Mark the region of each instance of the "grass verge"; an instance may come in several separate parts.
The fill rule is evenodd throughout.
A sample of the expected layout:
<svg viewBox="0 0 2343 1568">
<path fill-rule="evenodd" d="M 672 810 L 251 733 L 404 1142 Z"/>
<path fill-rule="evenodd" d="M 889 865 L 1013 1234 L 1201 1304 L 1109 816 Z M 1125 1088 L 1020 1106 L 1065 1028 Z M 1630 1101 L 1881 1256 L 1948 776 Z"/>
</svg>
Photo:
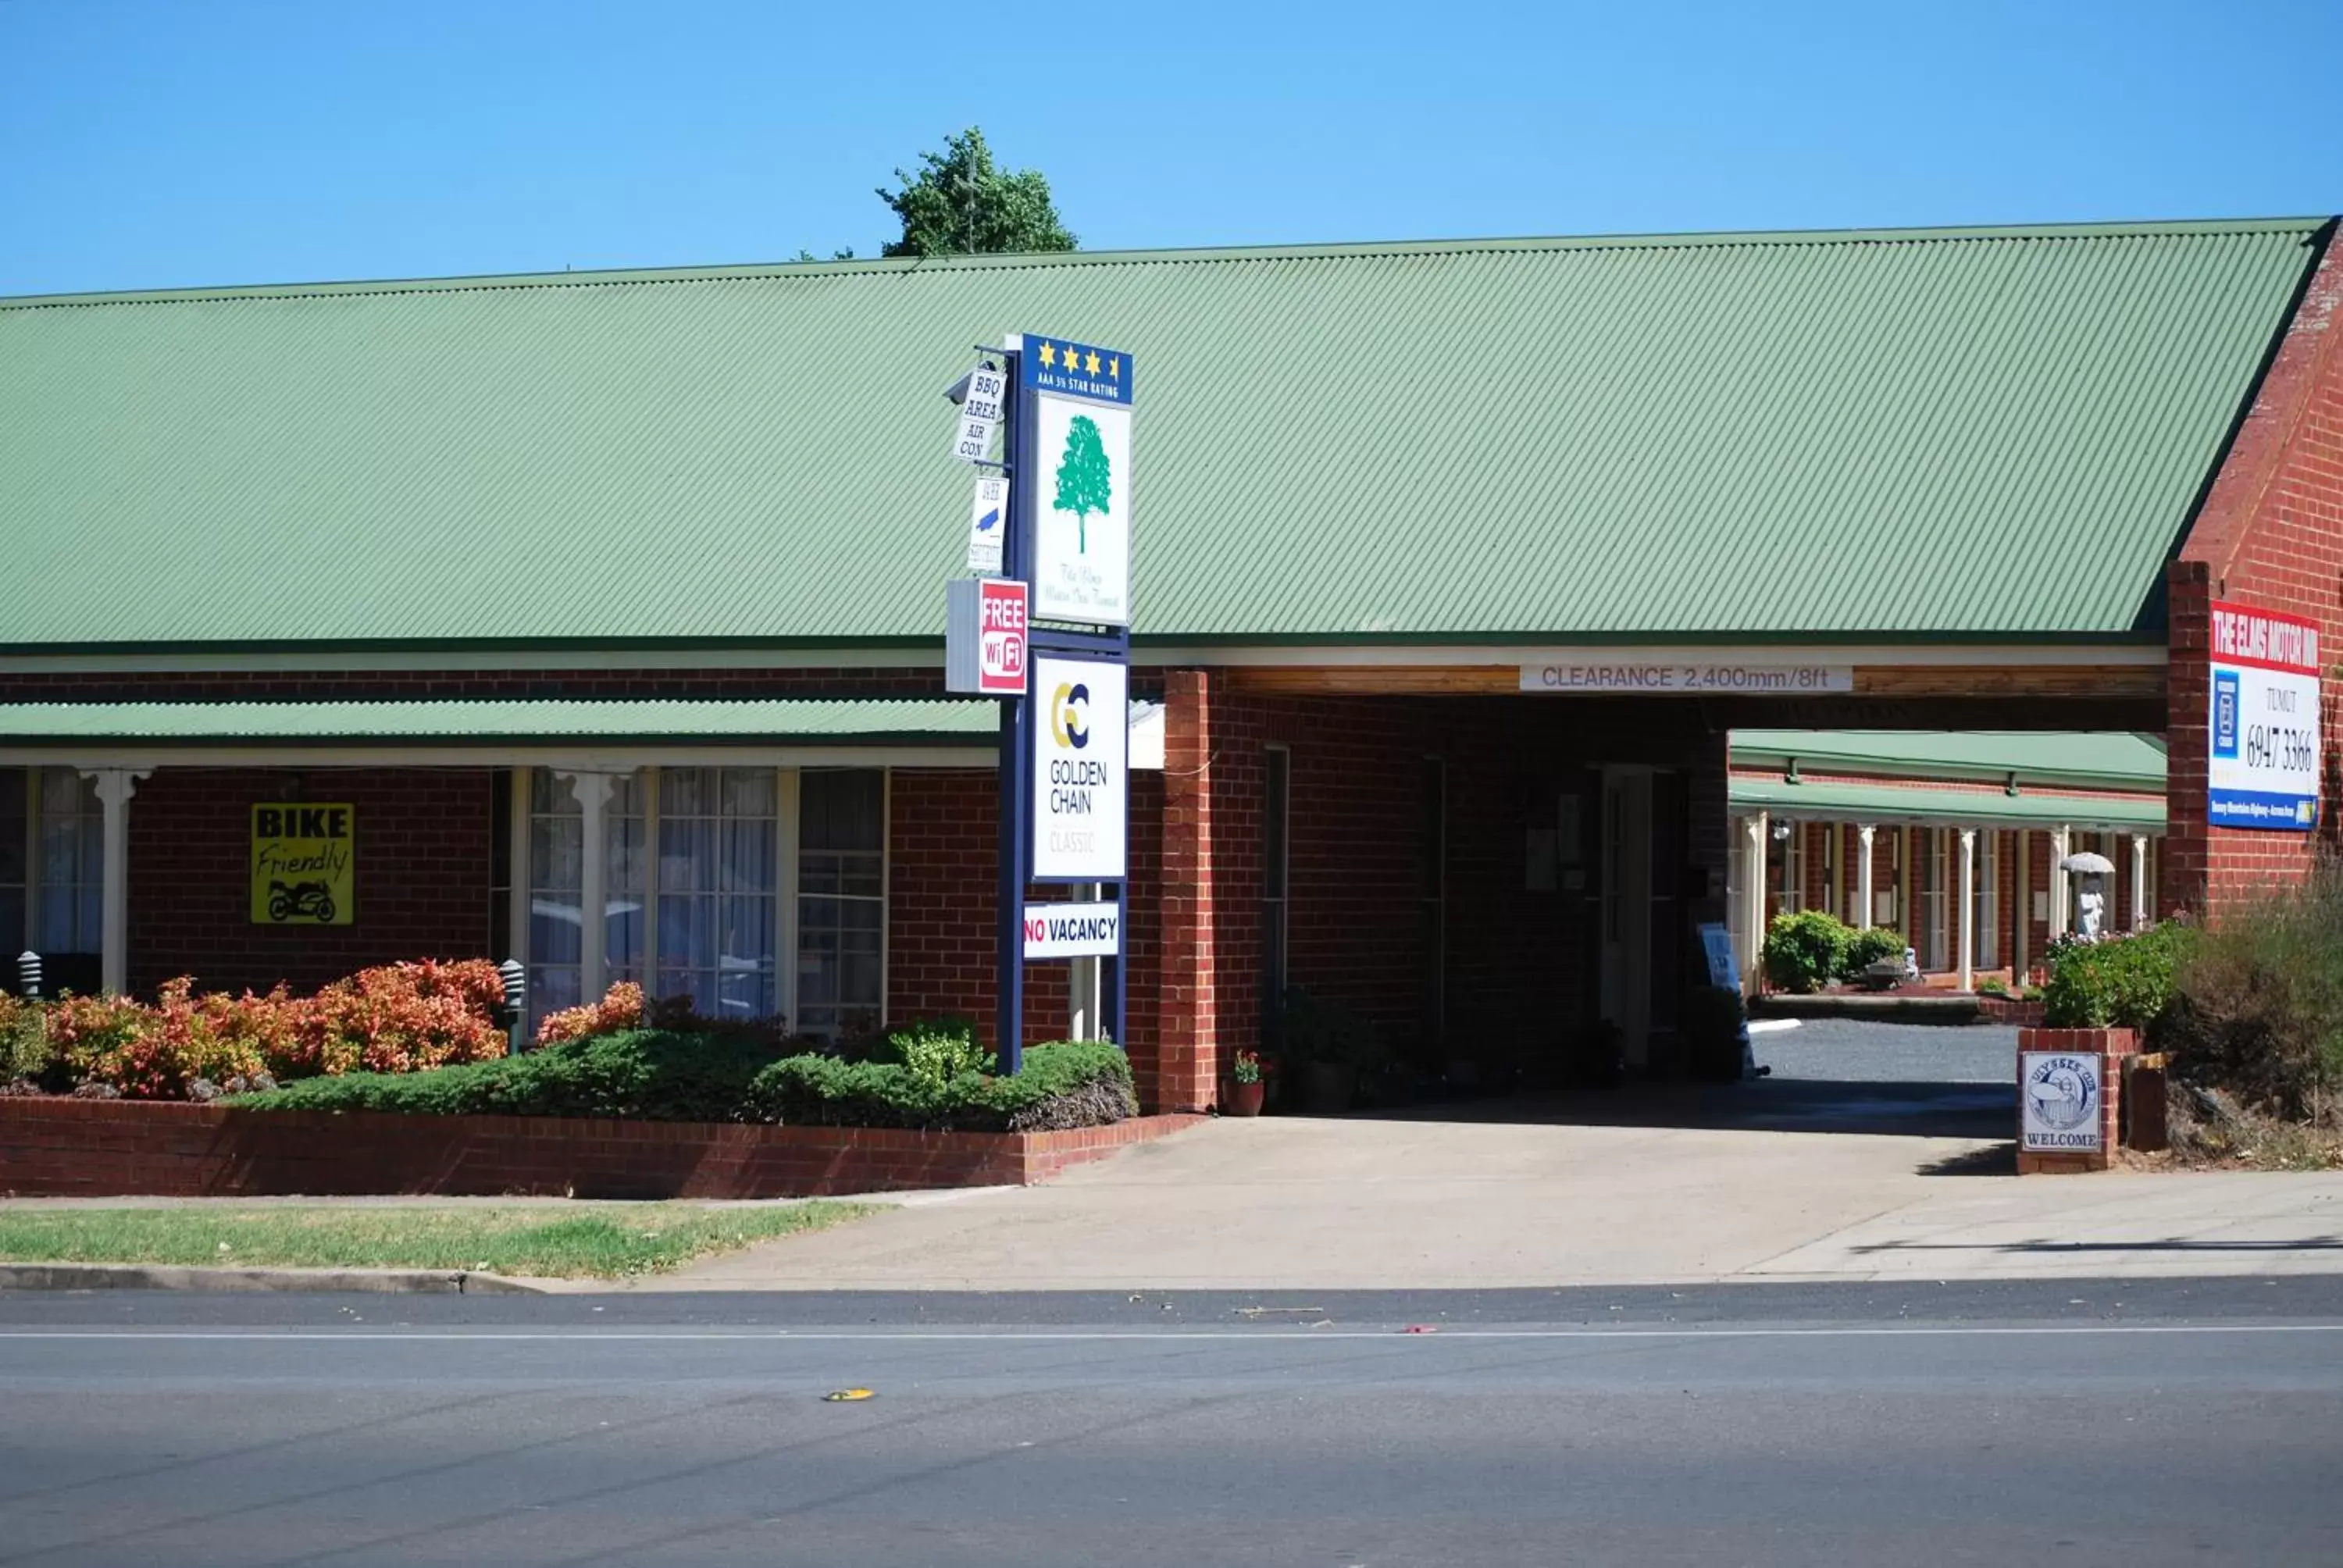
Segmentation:
<svg viewBox="0 0 2343 1568">
<path fill-rule="evenodd" d="M 674 1201 L 513 1207 L 297 1206 L 0 1210 L 0 1261 L 261 1267 L 377 1267 L 460 1270 L 542 1277 L 616 1277 L 667 1271 L 696 1260 L 790 1234 L 820 1230 L 875 1211 L 872 1206 L 825 1201 L 732 1208 Z"/>
</svg>

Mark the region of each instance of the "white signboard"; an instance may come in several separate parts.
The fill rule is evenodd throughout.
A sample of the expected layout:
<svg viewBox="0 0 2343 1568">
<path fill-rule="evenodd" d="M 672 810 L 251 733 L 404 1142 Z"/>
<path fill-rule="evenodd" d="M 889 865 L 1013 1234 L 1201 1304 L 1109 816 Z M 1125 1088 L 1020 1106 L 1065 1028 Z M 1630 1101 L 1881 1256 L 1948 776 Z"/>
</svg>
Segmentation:
<svg viewBox="0 0 2343 1568">
<path fill-rule="evenodd" d="M 1006 477 L 987 476 L 977 478 L 970 522 L 967 564 L 969 570 L 996 578 L 1003 573 L 1003 538 L 1006 531 L 1011 485 Z"/>
<path fill-rule="evenodd" d="M 2211 609 L 2207 820 L 2212 826 L 2307 832 L 2317 826 L 2319 789 L 2320 653 L 2318 627 L 2306 619 L 2217 601 Z"/>
<path fill-rule="evenodd" d="M 1029 960 L 1117 956 L 1120 952 L 1120 910 L 1113 901 L 1071 903 L 1031 903 L 1026 906 L 1023 920 L 1023 954 Z"/>
<path fill-rule="evenodd" d="M 2021 1150 L 2031 1152 L 2097 1151 L 2102 1147 L 2101 1058 L 2093 1053 L 2021 1052 L 2019 1074 Z"/>
<path fill-rule="evenodd" d="M 980 367 L 970 374 L 967 395 L 959 408 L 952 451 L 956 459 L 980 465 L 990 460 L 996 427 L 1003 416 L 1008 388 L 1005 372 Z"/>
<path fill-rule="evenodd" d="M 1736 661 L 1718 663 L 1697 657 L 1660 654 L 1631 660 L 1559 658 L 1521 666 L 1519 689 L 1524 692 L 1644 695 L 1769 695 L 1795 696 L 1853 692 L 1855 684 L 1852 666 Z"/>
<path fill-rule="evenodd" d="M 1127 767 L 1127 669 L 1117 663 L 1041 655 L 1031 658 L 1033 769 L 1031 873 L 1035 879 L 1118 881 L 1126 876 Z"/>
<path fill-rule="evenodd" d="M 1037 619 L 1127 627 L 1131 620 L 1129 567 L 1133 487 L 1131 452 L 1132 366 L 1127 354 L 1064 340 L 1026 336 L 1021 364 L 1033 398 L 1034 437 L 1032 588 Z"/>
</svg>

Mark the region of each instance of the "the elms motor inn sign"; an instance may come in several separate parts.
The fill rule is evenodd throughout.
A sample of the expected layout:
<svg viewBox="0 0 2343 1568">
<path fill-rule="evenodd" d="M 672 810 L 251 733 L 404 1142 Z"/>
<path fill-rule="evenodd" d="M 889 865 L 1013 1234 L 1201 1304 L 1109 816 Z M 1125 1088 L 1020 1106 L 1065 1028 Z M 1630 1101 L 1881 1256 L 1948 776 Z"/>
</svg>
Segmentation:
<svg viewBox="0 0 2343 1568">
<path fill-rule="evenodd" d="M 2211 607 L 2207 821 L 2216 827 L 2303 831 L 2316 828 L 2319 790 L 2320 645 L 2318 628 L 2306 619 L 2218 601 Z"/>
<path fill-rule="evenodd" d="M 249 918 L 253 923 L 270 925 L 350 925 L 355 916 L 355 810 L 350 803 L 286 802 L 254 805 L 251 809 L 250 882 Z"/>
</svg>

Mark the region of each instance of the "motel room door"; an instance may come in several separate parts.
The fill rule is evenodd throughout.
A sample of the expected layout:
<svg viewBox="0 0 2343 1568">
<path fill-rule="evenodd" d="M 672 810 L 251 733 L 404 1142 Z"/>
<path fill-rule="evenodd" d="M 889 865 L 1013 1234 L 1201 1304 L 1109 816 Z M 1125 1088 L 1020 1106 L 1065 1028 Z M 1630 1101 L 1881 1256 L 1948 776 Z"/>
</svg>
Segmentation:
<svg viewBox="0 0 2343 1568">
<path fill-rule="evenodd" d="M 1623 1058 L 1630 1068 L 1647 1062 L 1651 1030 L 1653 856 L 1653 775 L 1647 768 L 1607 767 L 1604 769 L 1601 835 L 1601 1016 L 1621 1029 Z"/>
</svg>

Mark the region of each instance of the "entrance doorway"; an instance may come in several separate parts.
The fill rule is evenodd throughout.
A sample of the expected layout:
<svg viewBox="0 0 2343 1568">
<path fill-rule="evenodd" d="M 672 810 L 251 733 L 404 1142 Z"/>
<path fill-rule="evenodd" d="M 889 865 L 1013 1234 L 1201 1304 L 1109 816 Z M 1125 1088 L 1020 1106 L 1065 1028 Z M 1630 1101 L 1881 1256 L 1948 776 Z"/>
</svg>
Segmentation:
<svg viewBox="0 0 2343 1568">
<path fill-rule="evenodd" d="M 1620 1028 L 1623 1058 L 1631 1068 L 1648 1063 L 1653 1020 L 1651 1012 L 1654 875 L 1653 838 L 1653 774 L 1649 769 L 1614 766 L 1603 769 L 1601 963 L 1601 1015 Z"/>
</svg>

